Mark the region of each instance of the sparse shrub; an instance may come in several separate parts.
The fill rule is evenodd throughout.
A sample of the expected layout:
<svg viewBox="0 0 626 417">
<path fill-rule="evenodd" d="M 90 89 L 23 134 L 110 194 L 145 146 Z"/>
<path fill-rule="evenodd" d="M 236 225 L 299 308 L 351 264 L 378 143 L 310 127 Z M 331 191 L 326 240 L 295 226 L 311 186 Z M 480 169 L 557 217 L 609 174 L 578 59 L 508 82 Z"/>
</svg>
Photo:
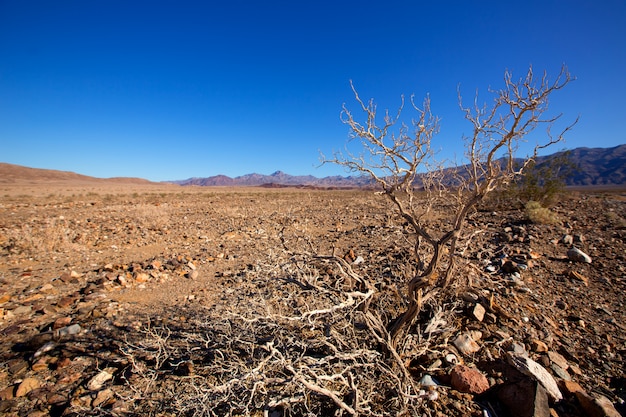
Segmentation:
<svg viewBox="0 0 626 417">
<path fill-rule="evenodd" d="M 554 213 L 547 208 L 542 206 L 539 202 L 535 201 L 528 201 L 525 206 L 525 213 L 527 217 L 532 223 L 541 224 L 555 225 L 559 223 L 559 220 L 555 213 Z"/>
<path fill-rule="evenodd" d="M 350 139 L 361 143 L 361 153 L 355 155 L 348 150 L 323 161 L 337 164 L 372 180 L 391 203 L 406 224 L 407 237 L 414 243 L 414 260 L 407 278 L 406 296 L 408 301 L 406 311 L 389 323 L 392 350 L 396 347 L 403 334 L 420 313 L 425 299 L 432 297 L 442 298 L 452 282 L 455 260 L 464 240 L 464 227 L 470 214 L 494 191 L 508 186 L 525 173 L 532 166 L 539 151 L 562 141 L 564 135 L 573 125 L 566 126 L 557 137 L 550 134 L 550 128 L 559 117 L 547 116 L 549 96 L 569 83 L 572 78 L 564 66 L 554 82 L 548 81 L 547 74 L 536 78 L 531 67 L 524 78 L 513 80 L 509 72 L 505 73 L 503 89 L 492 91 L 494 97 L 491 105 L 479 104 L 477 96 L 470 107 L 464 106 L 459 92 L 459 103 L 472 132 L 463 139 L 465 144 L 466 165 L 446 170 L 433 151 L 433 141 L 439 130 L 439 119 L 431 113 L 429 96 L 425 98 L 422 107 L 417 107 L 412 96 L 409 102 L 416 114 L 410 125 L 403 122 L 404 98 L 396 112 L 385 111 L 382 118 L 377 114 L 377 107 L 373 100 L 363 101 L 353 86 L 354 95 L 363 116 L 361 121 L 344 105 L 342 116 L 344 123 L 350 127 Z M 547 127 L 547 135 L 536 143 L 532 156 L 520 159 L 515 153 L 521 141 L 542 124 Z M 435 209 L 443 214 L 441 218 L 433 219 L 432 215 Z"/>
</svg>

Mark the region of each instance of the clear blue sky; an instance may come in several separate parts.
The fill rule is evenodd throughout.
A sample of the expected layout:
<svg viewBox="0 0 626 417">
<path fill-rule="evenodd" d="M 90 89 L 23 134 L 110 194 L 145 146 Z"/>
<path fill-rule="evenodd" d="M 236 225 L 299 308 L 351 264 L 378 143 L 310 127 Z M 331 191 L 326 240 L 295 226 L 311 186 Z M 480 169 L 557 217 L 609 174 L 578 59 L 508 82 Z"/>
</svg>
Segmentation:
<svg viewBox="0 0 626 417">
<path fill-rule="evenodd" d="M 623 0 L 555 1 L 345 1 L 162 1 L 74 0 L 54 1 L 0 0 L 0 161 L 34 167 L 72 171 L 97 177 L 130 176 L 160 181 L 221 174 L 236 176 L 254 172 L 269 174 L 278 169 L 293 174 L 331 175 L 344 172 L 338 167 L 318 167 L 320 151 L 328 154 L 345 146 L 348 130 L 339 119 L 342 103 L 356 109 L 348 80 L 353 80 L 363 98 L 374 97 L 381 108 L 396 108 L 400 94 L 422 96 L 430 92 L 433 112 L 441 116 L 442 129 L 436 145 L 447 155 L 462 154 L 460 136 L 470 131 L 457 106 L 457 84 L 468 99 L 478 90 L 485 95 L 488 87 L 500 87 L 505 68 L 522 77 L 531 63 L 536 70 L 556 74 L 563 62 L 578 79 L 553 97 L 550 107 L 568 120 L 582 119 L 558 150 L 582 146 L 609 147 L 626 143 L 626 4 Z"/>
</svg>

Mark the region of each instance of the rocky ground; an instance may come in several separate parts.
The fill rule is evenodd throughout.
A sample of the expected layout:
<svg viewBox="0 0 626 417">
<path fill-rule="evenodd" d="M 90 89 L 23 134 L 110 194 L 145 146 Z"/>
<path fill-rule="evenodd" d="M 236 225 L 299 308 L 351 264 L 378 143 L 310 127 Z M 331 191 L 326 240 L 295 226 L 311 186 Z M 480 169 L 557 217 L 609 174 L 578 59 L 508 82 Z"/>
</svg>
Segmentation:
<svg viewBox="0 0 626 417">
<path fill-rule="evenodd" d="M 552 210 L 559 220 L 552 225 L 530 223 L 523 211 L 488 207 L 471 215 L 467 235 L 472 238 L 462 247 L 454 294 L 430 301 L 393 356 L 376 321 L 388 323 L 403 309 L 403 288 L 411 255 L 404 228 L 385 201 L 369 192 L 280 189 L 149 188 L 130 189 L 36 188 L 24 194 L 7 189 L 0 202 L 0 412 L 4 415 L 395 415 L 402 412 L 426 415 L 554 416 L 625 415 L 626 292 L 626 193 L 570 192 Z"/>
</svg>

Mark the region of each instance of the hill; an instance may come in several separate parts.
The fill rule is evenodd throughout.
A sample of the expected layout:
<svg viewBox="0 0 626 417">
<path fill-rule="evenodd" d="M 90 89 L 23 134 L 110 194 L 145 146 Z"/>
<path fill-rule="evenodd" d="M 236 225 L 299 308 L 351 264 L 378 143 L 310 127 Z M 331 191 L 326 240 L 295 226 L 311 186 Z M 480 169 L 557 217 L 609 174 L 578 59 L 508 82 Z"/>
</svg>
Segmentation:
<svg viewBox="0 0 626 417">
<path fill-rule="evenodd" d="M 115 177 L 111 178 L 99 178 L 83 175 L 68 171 L 63 171 L 47 169 L 33 168 L 6 163 L 0 163 L 0 184 L 12 184 L 67 183 L 106 183 L 129 184 L 153 184 L 150 181 L 139 178 Z"/>
</svg>

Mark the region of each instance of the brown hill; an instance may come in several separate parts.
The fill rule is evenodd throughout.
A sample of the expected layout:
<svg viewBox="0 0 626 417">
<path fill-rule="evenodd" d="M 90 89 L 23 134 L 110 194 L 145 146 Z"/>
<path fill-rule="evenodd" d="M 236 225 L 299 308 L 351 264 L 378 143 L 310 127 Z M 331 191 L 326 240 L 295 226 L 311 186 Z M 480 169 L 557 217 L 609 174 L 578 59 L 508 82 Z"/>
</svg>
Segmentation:
<svg viewBox="0 0 626 417">
<path fill-rule="evenodd" d="M 34 168 L 5 163 L 0 163 L 0 183 L 5 184 L 23 184 L 56 183 L 98 183 L 151 184 L 148 180 L 137 178 L 116 177 L 103 179 L 79 174 L 73 172 Z"/>
</svg>

